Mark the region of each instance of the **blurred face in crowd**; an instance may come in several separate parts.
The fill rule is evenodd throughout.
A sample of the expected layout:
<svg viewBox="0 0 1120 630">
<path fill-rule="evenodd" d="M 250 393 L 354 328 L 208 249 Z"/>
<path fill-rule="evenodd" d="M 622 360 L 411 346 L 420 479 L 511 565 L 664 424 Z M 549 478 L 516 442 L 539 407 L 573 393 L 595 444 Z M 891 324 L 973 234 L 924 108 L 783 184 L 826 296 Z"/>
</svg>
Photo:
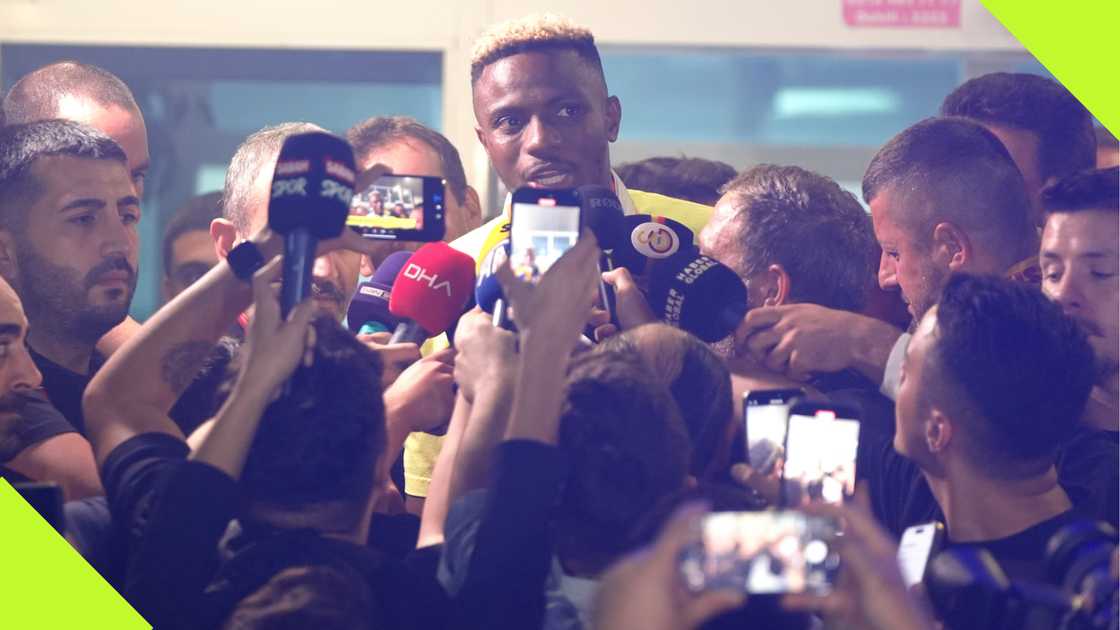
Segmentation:
<svg viewBox="0 0 1120 630">
<path fill-rule="evenodd" d="M 132 111 L 115 106 L 104 106 L 91 99 L 78 96 L 67 96 L 60 99 L 58 117 L 86 124 L 103 132 L 115 141 L 125 152 L 128 160 L 127 167 L 138 198 L 143 198 L 145 180 L 150 164 L 147 133 L 145 123 L 140 111 Z"/>
<path fill-rule="evenodd" d="M 544 188 L 568 188 L 592 184 L 610 186 L 609 143 L 616 140 L 621 119 L 621 105 L 616 97 L 608 97 L 602 76 L 592 64 L 571 50 L 525 52 L 509 56 L 487 66 L 473 87 L 473 102 L 477 124 L 476 131 L 503 183 L 511 190 L 524 186 Z"/>
<path fill-rule="evenodd" d="M 932 411 L 931 398 L 935 393 L 935 379 L 930 378 L 933 369 L 928 364 L 936 343 L 937 309 L 935 305 L 927 311 L 915 329 L 906 351 L 896 404 L 896 429 L 893 449 L 928 471 L 933 459 L 926 442 L 926 425 Z"/>
<path fill-rule="evenodd" d="M 196 281 L 218 262 L 211 236 L 207 230 L 192 230 L 180 234 L 171 245 L 170 267 L 165 271 L 166 275 L 163 282 L 164 302 L 172 299 Z"/>
<path fill-rule="evenodd" d="M 1040 264 L 1043 275 L 1042 289 L 1047 296 L 1062 306 L 1064 311 L 1083 325 L 1095 352 L 1101 380 L 1116 377 L 1120 340 L 1120 254 L 1117 247 L 1120 240 L 1120 218 L 1115 209 L 1097 211 L 1088 210 L 1066 213 L 1059 212 L 1050 214 L 1043 234 L 1040 252 Z"/>
<path fill-rule="evenodd" d="M 20 411 L 18 397 L 12 395 L 38 388 L 41 383 L 41 376 L 30 356 L 25 343 L 25 336 L 28 329 L 28 324 L 19 299 L 15 292 L 4 280 L 0 278 L 0 417 Z"/>
<path fill-rule="evenodd" d="M 361 263 L 361 254 L 343 249 L 333 251 L 316 259 L 312 270 L 312 296 L 320 313 L 328 315 L 340 322 L 344 317 L 358 282 Z M 264 227 L 268 221 L 268 207 L 274 167 L 274 162 L 267 168 L 262 169 L 253 185 L 253 192 L 248 199 L 249 207 L 249 234 L 241 234 L 241 238 L 247 238 Z"/>
<path fill-rule="evenodd" d="M 941 266 L 934 260 L 928 244 L 921 242 L 913 229 L 900 221 L 898 217 L 904 210 L 903 205 L 908 201 L 888 188 L 871 200 L 870 205 L 875 235 L 882 249 L 878 275 L 880 287 L 885 290 L 899 290 L 915 325 L 925 312 L 935 303 L 938 293 L 949 275 L 948 266 Z"/>
<path fill-rule="evenodd" d="M 1032 210 L 1034 214 L 1035 225 L 1041 226 L 1044 221 L 1040 203 L 1040 192 L 1047 182 L 1043 178 L 1041 172 L 1041 142 L 1038 135 L 1030 131 L 988 124 L 983 125 L 1000 140 L 1010 154 L 1017 167 L 1023 176 L 1027 192 L 1032 204 Z"/>
<path fill-rule="evenodd" d="M 30 168 L 39 190 L 28 207 L 21 209 L 25 218 L 22 234 L 3 233 L 3 271 L 19 294 L 35 330 L 46 331 L 93 344 L 127 316 L 137 278 L 139 203 L 126 167 L 117 161 L 54 156 L 37 160 Z"/>
<path fill-rule="evenodd" d="M 396 174 L 445 177 L 439 154 L 421 140 L 400 139 L 376 148 L 366 154 L 358 167 L 364 171 L 378 164 L 386 165 Z M 462 203 L 456 197 L 445 185 L 445 214 L 446 230 L 443 241 L 450 242 L 482 224 L 478 196 L 469 188 Z M 375 268 L 391 253 L 402 250 L 415 251 L 423 243 L 411 242 L 386 242 L 371 262 Z"/>
</svg>

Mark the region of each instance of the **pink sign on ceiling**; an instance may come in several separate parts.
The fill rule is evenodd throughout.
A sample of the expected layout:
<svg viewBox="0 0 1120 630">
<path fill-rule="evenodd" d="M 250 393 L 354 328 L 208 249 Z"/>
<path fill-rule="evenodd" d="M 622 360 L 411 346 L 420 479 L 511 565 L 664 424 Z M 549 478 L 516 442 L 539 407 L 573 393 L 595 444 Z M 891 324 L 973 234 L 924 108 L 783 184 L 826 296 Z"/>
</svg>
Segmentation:
<svg viewBox="0 0 1120 630">
<path fill-rule="evenodd" d="M 852 27 L 897 28 L 917 27 L 922 28 L 959 28 L 961 19 L 961 0 L 842 0 L 843 12 L 845 23 Z"/>
</svg>

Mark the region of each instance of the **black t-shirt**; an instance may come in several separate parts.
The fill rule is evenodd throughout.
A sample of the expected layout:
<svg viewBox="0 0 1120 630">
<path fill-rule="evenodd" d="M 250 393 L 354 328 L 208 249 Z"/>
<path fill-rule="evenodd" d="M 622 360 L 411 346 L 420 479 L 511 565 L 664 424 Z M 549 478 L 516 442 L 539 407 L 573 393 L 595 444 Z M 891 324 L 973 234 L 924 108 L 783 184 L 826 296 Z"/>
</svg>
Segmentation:
<svg viewBox="0 0 1120 630">
<path fill-rule="evenodd" d="M 421 576 L 370 548 L 330 539 L 308 530 L 283 530 L 249 522 L 227 546 L 224 557 L 219 555 L 219 541 L 239 509 L 239 495 L 236 481 L 209 465 L 186 460 L 188 449 L 180 439 L 165 434 L 151 433 L 133 437 L 120 445 L 107 457 L 102 474 L 113 517 L 129 531 L 130 555 L 124 596 L 158 628 L 206 628 L 219 626 L 237 604 L 285 568 L 312 565 L 347 565 L 364 577 L 382 619 L 374 620 L 381 627 L 406 628 L 440 628 L 445 624 L 448 611 L 447 598 L 434 579 Z"/>
<path fill-rule="evenodd" d="M 25 394 L 23 407 L 17 415 L 9 416 L 8 420 L 0 419 L 0 463 L 9 461 L 30 446 L 61 434 L 76 432 L 74 428 L 41 392 Z"/>
<path fill-rule="evenodd" d="M 1046 571 L 1046 552 L 1048 543 L 1053 536 L 1065 526 L 1085 520 L 1085 516 L 1076 510 L 1069 510 L 1011 536 L 989 541 L 963 544 L 980 547 L 988 551 L 1011 580 L 1046 584 L 1049 580 Z M 963 545 L 953 542 L 950 538 L 947 542 L 946 548 Z"/>
<path fill-rule="evenodd" d="M 1071 500 L 1081 513 L 1096 520 L 1106 521 L 1117 527 L 1120 514 L 1120 450 L 1119 433 L 1115 431 L 1105 431 L 1089 428 L 1081 428 L 1061 449 L 1058 456 L 1057 467 L 1060 482 L 1069 495 Z"/>
<path fill-rule="evenodd" d="M 86 431 L 82 406 L 82 399 L 85 390 L 93 376 L 103 363 L 105 359 L 95 352 L 91 358 L 88 371 L 85 375 L 74 372 L 58 364 L 29 348 L 30 355 L 42 375 L 42 385 L 50 402 L 79 433 L 85 435 Z"/>
</svg>

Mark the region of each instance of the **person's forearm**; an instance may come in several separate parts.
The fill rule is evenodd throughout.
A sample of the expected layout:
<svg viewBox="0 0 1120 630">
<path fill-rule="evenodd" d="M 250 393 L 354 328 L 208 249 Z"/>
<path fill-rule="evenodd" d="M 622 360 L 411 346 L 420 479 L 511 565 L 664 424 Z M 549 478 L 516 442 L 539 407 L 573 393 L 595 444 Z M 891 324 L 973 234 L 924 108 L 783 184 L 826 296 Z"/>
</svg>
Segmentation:
<svg viewBox="0 0 1120 630">
<path fill-rule="evenodd" d="M 24 449 L 12 459 L 4 463 L 5 466 L 33 480 L 58 483 L 62 489 L 65 500 L 70 501 L 104 494 L 99 474 L 88 442 L 79 433 L 64 433 L 47 439 Z"/>
<path fill-rule="evenodd" d="M 852 367 L 874 383 L 882 382 L 891 351 L 902 332 L 898 328 L 876 319 L 860 315 L 853 315 L 852 325 L 850 329 L 853 341 L 852 348 Z"/>
<path fill-rule="evenodd" d="M 461 442 L 467 427 L 472 405 L 461 394 L 457 396 L 448 430 L 442 442 L 432 474 L 426 498 L 424 502 L 417 544 L 417 549 L 443 543 L 444 539 L 444 526 L 451 501 L 451 485 L 455 465 Z"/>
<path fill-rule="evenodd" d="M 153 315 L 108 361 L 97 373 L 87 388 L 84 403 L 87 432 L 98 460 L 102 460 L 121 441 L 137 433 L 157 431 L 179 434 L 178 429 L 167 415 L 177 398 L 195 377 L 218 339 L 251 303 L 251 288 L 236 277 L 227 263 L 221 262 L 197 282 Z M 277 249 L 275 243 L 266 244 L 261 242 L 267 260 Z"/>
<path fill-rule="evenodd" d="M 462 439 L 459 444 L 449 485 L 449 504 L 453 503 L 457 498 L 472 490 L 488 486 L 491 480 L 491 473 L 495 449 L 507 432 L 513 401 L 513 378 L 482 379 L 472 404 Z"/>
<path fill-rule="evenodd" d="M 136 320 L 129 316 L 122 322 L 107 333 L 100 339 L 96 345 L 96 351 L 106 357 L 110 356 L 117 350 L 140 329 L 141 325 Z"/>
<path fill-rule="evenodd" d="M 518 373 L 518 384 L 515 390 L 509 425 L 505 436 L 507 440 L 518 439 L 534 440 L 551 444 L 556 442 L 560 413 L 565 393 L 564 383 L 571 349 L 550 339 L 527 339 L 522 342 Z"/>
<path fill-rule="evenodd" d="M 256 385 L 239 381 L 230 396 L 216 415 L 209 432 L 191 455 L 192 460 L 208 464 L 228 475 L 235 480 L 239 478 L 244 466 L 247 455 L 257 430 L 261 415 L 269 403 L 271 392 L 265 391 Z"/>
</svg>

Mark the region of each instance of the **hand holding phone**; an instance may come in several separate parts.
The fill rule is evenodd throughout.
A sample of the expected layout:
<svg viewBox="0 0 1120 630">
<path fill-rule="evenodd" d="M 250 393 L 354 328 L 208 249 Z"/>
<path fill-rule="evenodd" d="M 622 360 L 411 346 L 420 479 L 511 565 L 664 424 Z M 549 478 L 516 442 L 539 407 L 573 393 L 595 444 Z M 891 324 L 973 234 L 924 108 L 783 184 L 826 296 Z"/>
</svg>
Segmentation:
<svg viewBox="0 0 1120 630">
<path fill-rule="evenodd" d="M 841 504 L 845 498 L 854 494 L 856 478 L 856 457 L 858 448 L 860 424 L 855 410 L 845 406 L 803 400 L 794 403 L 790 409 L 786 436 L 783 480 L 784 504 L 791 506 L 814 502 Z"/>
<path fill-rule="evenodd" d="M 899 566 L 907 588 L 917 585 L 923 581 L 931 559 L 936 553 L 940 551 L 944 541 L 944 526 L 939 522 L 934 521 L 906 528 L 901 538 L 897 554 Z"/>
<path fill-rule="evenodd" d="M 706 515 L 702 523 L 700 541 L 687 548 L 681 555 L 680 571 L 689 590 L 733 589 L 752 594 L 810 593 L 823 595 L 831 591 L 840 563 L 835 547 L 836 522 L 828 517 L 814 516 L 797 511 L 768 511 L 764 512 L 723 512 Z"/>
</svg>

